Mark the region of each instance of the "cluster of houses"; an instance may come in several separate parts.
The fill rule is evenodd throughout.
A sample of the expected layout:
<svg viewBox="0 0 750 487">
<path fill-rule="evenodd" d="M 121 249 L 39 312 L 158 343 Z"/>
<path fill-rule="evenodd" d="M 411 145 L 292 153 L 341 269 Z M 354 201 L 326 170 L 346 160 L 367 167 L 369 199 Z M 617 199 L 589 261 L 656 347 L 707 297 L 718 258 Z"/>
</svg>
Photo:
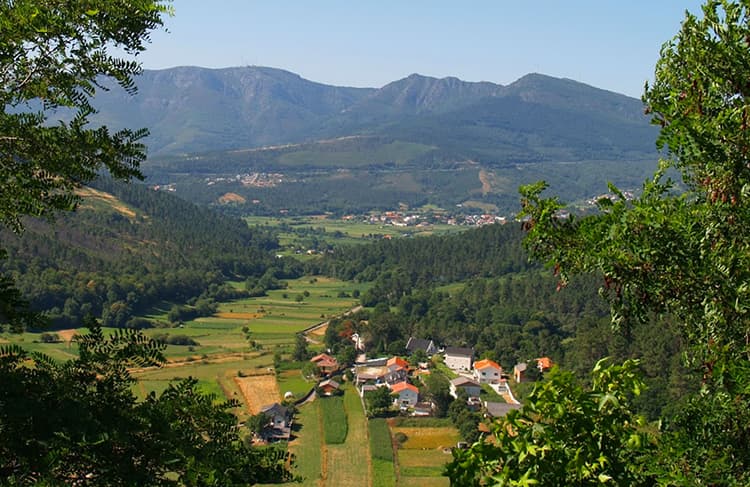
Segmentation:
<svg viewBox="0 0 750 487">
<path fill-rule="evenodd" d="M 502 366 L 490 359 L 474 360 L 473 348 L 449 347 L 439 350 L 432 340 L 412 338 L 406 344 L 406 353 L 411 354 L 420 350 L 428 357 L 441 353 L 445 365 L 457 375 L 450 383 L 449 394 L 455 398 L 465 397 L 469 407 L 475 409 L 483 408 L 487 416 L 502 417 L 511 409 L 518 409 L 521 405 L 515 398 L 508 384 L 508 375 L 504 373 Z M 393 405 L 416 416 L 426 416 L 432 414 L 433 404 L 420 401 L 419 389 L 414 383 L 419 376 L 430 374 L 429 363 L 420 363 L 414 368 L 402 357 L 394 356 L 357 362 L 354 368 L 354 382 L 361 396 L 386 386 L 393 397 Z M 261 412 L 267 416 L 269 422 L 260 436 L 266 441 L 289 440 L 292 422 L 290 410 L 281 404 L 275 403 L 262 408 Z M 310 359 L 324 379 L 315 387 L 319 395 L 334 395 L 340 390 L 340 383 L 331 377 L 342 369 L 336 358 L 323 352 Z M 504 398 L 505 402 L 481 401 L 480 396 L 483 385 L 487 385 Z M 520 362 L 513 368 L 513 377 L 516 382 L 525 382 L 529 364 Z M 547 372 L 553 365 L 548 356 L 536 359 L 536 366 L 540 372 Z"/>
<path fill-rule="evenodd" d="M 457 399 L 465 396 L 470 407 L 478 408 L 483 406 L 488 414 L 495 417 L 505 415 L 509 409 L 519 408 L 520 404 L 515 398 L 508 384 L 508 377 L 498 363 L 489 359 L 474 361 L 474 352 L 473 348 L 449 347 L 439 350 L 432 340 L 420 339 L 412 337 L 407 343 L 406 352 L 410 354 L 420 350 L 428 357 L 439 353 L 443 355 L 444 364 L 458 376 L 450 381 L 450 395 Z M 362 395 L 381 387 L 388 387 L 394 398 L 394 404 L 404 410 L 411 410 L 413 415 L 429 415 L 432 408 L 430 404 L 420 402 L 419 390 L 412 382 L 417 376 L 430 373 L 427 363 L 420 363 L 416 368 L 410 368 L 408 362 L 398 356 L 371 360 L 355 365 L 355 384 Z M 481 391 L 484 383 L 504 398 L 505 402 L 482 402 L 480 398 Z M 518 382 L 525 382 L 527 363 L 521 363 L 514 368 L 514 379 Z M 552 368 L 552 362 L 547 356 L 536 360 L 539 371 L 544 372 Z"/>
</svg>

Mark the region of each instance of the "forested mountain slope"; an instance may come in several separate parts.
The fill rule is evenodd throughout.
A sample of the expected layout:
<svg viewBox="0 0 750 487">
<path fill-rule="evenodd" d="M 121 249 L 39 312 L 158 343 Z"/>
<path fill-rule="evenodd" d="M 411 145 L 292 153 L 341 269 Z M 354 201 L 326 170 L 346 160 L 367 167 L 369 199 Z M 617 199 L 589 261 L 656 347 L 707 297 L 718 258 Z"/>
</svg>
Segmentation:
<svg viewBox="0 0 750 487">
<path fill-rule="evenodd" d="M 58 325 L 79 323 L 88 312 L 103 317 L 105 325 L 124 326 L 134 312 L 143 310 L 161 300 L 183 302 L 202 296 L 208 299 L 231 291 L 218 286 L 227 279 L 262 275 L 270 268 L 282 275 L 295 275 L 300 271 L 297 262 L 275 259 L 271 251 L 277 247 L 276 238 L 264 231 L 250 228 L 241 220 L 227 217 L 186 202 L 166 193 L 153 191 L 140 184 L 127 185 L 107 180 L 100 180 L 82 191 L 83 200 L 78 212 L 60 215 L 53 222 L 27 219 L 25 233 L 20 237 L 3 230 L 2 239 L 9 258 L 0 262 L 4 272 L 9 272 L 35 309 L 48 312 Z"/>
</svg>

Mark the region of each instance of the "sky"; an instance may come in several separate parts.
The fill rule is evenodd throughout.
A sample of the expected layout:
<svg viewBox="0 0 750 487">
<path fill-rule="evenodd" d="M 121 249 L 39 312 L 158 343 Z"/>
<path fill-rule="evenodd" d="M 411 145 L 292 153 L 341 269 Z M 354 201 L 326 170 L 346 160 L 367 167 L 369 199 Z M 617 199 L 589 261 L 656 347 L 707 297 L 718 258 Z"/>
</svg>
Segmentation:
<svg viewBox="0 0 750 487">
<path fill-rule="evenodd" d="M 699 15 L 701 2 L 694 0 L 515 0 L 317 0 L 173 0 L 175 15 L 165 20 L 165 29 L 152 34 L 152 44 L 139 57 L 146 70 L 188 65 L 214 68 L 253 65 L 281 68 L 316 82 L 340 86 L 379 87 L 414 73 L 436 77 L 454 76 L 466 81 L 488 81 L 505 85 L 531 72 L 572 79 L 629 96 L 640 97 L 646 81 L 652 78 L 661 45 L 677 33 L 686 10 Z"/>
</svg>

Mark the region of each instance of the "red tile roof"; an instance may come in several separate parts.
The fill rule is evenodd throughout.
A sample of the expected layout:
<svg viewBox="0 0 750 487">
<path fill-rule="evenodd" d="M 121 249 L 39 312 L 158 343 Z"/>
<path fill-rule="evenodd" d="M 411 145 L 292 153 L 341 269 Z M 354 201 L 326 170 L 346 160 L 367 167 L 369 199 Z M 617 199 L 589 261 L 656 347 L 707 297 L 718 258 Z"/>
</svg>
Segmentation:
<svg viewBox="0 0 750 487">
<path fill-rule="evenodd" d="M 474 364 L 474 368 L 478 370 L 491 367 L 502 371 L 502 367 L 500 365 L 493 361 L 488 359 L 478 361 Z"/>
<path fill-rule="evenodd" d="M 386 364 L 389 367 L 395 365 L 405 369 L 409 366 L 408 362 L 401 358 L 396 356 L 389 359 Z"/>
<path fill-rule="evenodd" d="M 323 360 L 334 361 L 336 359 L 327 354 L 323 353 L 322 353 L 310 359 L 310 362 L 316 363 Z"/>
<path fill-rule="evenodd" d="M 541 357 L 543 358 L 538 358 L 537 361 L 538 366 L 546 370 L 552 368 L 553 364 L 553 363 L 549 357 Z"/>
<path fill-rule="evenodd" d="M 418 388 L 415 386 L 404 381 L 405 382 L 400 382 L 395 384 L 391 387 L 391 391 L 398 393 L 404 390 L 410 390 L 416 393 L 418 393 Z"/>
</svg>

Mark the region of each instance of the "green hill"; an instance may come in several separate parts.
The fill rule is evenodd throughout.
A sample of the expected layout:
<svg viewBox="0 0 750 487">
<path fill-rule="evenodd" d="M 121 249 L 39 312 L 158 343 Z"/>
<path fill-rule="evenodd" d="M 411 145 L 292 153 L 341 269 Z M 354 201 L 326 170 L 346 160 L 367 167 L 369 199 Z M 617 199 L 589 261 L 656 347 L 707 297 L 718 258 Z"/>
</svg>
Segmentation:
<svg viewBox="0 0 750 487">
<path fill-rule="evenodd" d="M 228 279 L 243 279 L 250 276 L 261 277 L 268 271 L 279 276 L 297 276 L 300 265 L 283 259 L 276 259 L 272 252 L 278 246 L 275 238 L 266 231 L 248 228 L 243 221 L 224 216 L 162 192 L 156 192 L 138 184 L 127 185 L 104 180 L 81 191 L 82 201 L 78 212 L 61 215 L 53 222 L 28 219 L 25 232 L 20 238 L 3 229 L 2 240 L 9 257 L 0 262 L 2 271 L 11 275 L 36 310 L 46 311 L 58 326 L 78 324 L 87 313 L 102 317 L 107 325 L 126 326 L 132 314 L 162 301 L 209 305 L 212 299 L 236 292 L 222 285 Z"/>
</svg>

